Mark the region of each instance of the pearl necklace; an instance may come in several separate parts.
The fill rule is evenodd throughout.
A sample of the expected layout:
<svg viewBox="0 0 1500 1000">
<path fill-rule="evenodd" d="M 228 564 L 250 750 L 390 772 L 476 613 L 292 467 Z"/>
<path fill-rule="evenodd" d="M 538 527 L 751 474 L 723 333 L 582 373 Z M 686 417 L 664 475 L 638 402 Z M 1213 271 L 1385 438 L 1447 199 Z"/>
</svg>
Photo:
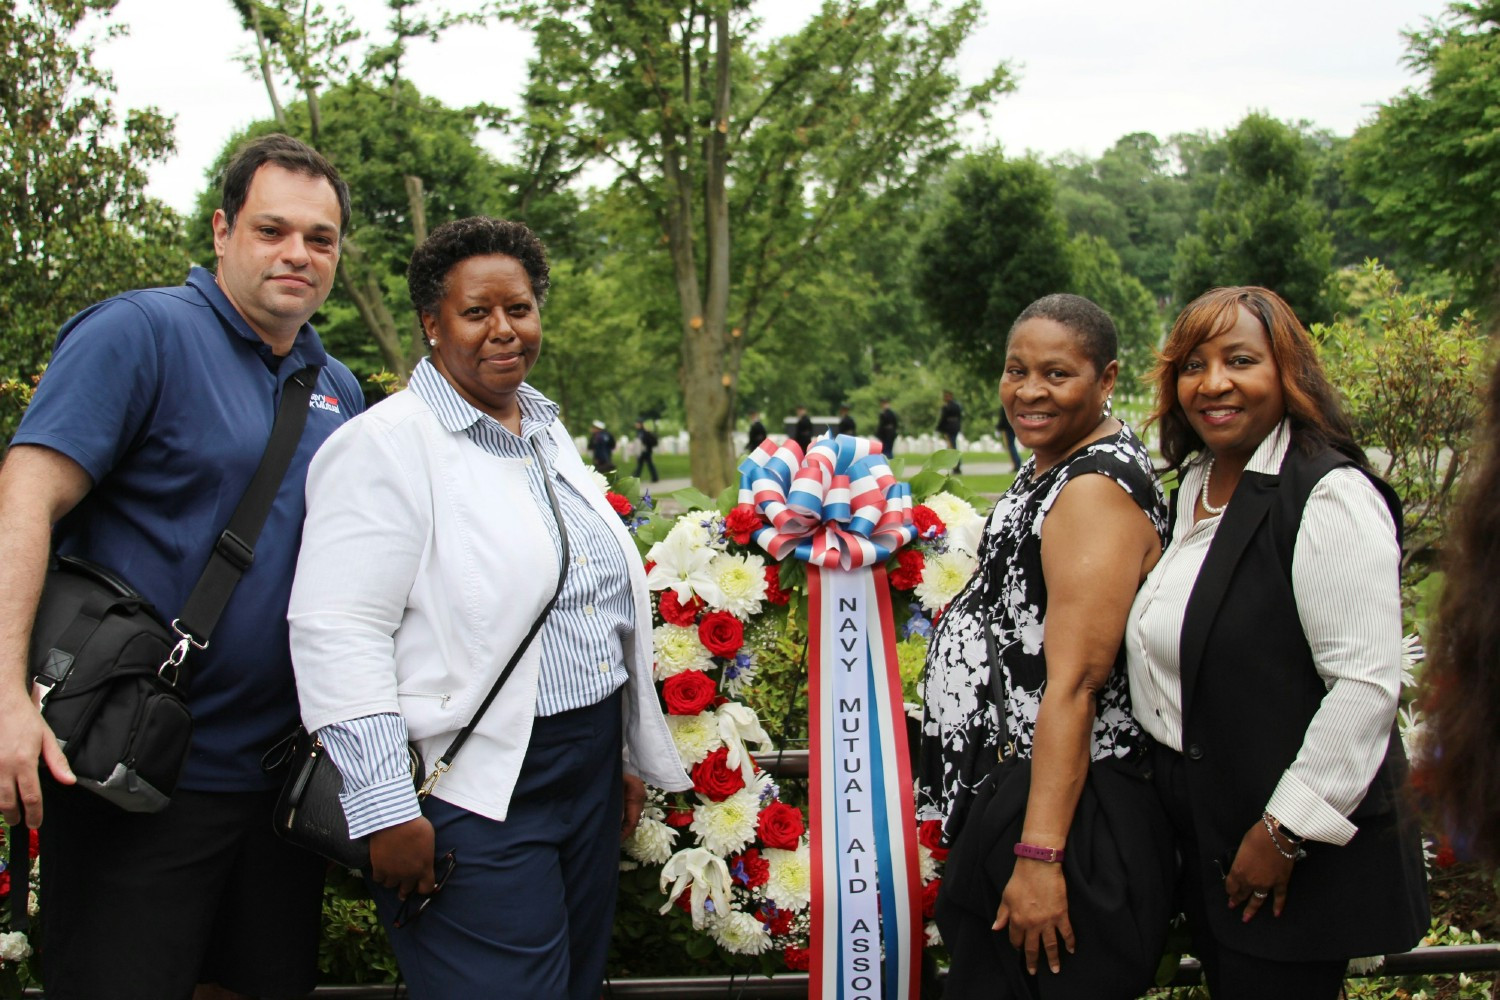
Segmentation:
<svg viewBox="0 0 1500 1000">
<path fill-rule="evenodd" d="M 1213 516 L 1221 515 L 1227 509 L 1228 500 L 1221 506 L 1215 507 L 1209 503 L 1209 490 L 1214 464 L 1214 459 L 1210 457 L 1206 470 L 1200 497 L 1201 503 L 1206 512 Z"/>
</svg>

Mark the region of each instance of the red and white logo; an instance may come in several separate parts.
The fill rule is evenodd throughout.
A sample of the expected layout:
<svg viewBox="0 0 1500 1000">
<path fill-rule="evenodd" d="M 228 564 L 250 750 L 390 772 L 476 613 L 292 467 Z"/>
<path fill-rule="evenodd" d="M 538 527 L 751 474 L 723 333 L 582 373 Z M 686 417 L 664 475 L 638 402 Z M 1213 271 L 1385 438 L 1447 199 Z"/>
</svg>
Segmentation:
<svg viewBox="0 0 1500 1000">
<path fill-rule="evenodd" d="M 339 402 L 338 398 L 334 396 L 313 393 L 310 398 L 310 407 L 316 408 L 335 413 L 340 413 Z"/>
</svg>

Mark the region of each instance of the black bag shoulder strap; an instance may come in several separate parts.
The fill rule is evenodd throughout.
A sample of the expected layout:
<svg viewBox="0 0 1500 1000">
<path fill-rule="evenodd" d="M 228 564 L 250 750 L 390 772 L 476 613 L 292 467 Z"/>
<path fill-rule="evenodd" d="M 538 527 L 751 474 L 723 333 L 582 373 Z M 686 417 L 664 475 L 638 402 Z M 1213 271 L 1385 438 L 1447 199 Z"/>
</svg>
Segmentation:
<svg viewBox="0 0 1500 1000">
<path fill-rule="evenodd" d="M 310 398 L 321 368 L 311 365 L 291 375 L 285 383 L 268 444 L 249 486 L 217 541 L 205 567 L 173 625 L 183 641 L 202 649 L 207 643 L 238 582 L 253 561 L 254 548 L 300 440 L 308 415 Z M 187 648 L 179 643 L 184 655 Z"/>
<path fill-rule="evenodd" d="M 571 560 L 567 529 L 552 481 L 552 470 L 543 457 L 540 448 L 535 448 L 548 501 L 559 533 L 560 547 L 560 563 L 556 588 L 553 594 L 513 653 L 497 679 L 467 724 L 457 734 L 418 791 L 419 798 L 425 798 L 433 790 L 441 776 L 449 770 L 456 755 L 465 743 L 497 696 L 557 603 L 563 589 Z"/>
</svg>

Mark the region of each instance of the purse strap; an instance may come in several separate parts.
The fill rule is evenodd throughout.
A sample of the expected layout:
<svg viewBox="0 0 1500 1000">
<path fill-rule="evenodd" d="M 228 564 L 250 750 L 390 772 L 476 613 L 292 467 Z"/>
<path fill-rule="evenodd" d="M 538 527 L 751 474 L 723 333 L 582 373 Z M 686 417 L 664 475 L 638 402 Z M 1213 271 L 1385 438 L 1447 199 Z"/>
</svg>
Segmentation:
<svg viewBox="0 0 1500 1000">
<path fill-rule="evenodd" d="M 560 538 L 560 562 L 556 589 L 525 635 L 467 725 L 459 731 L 418 791 L 419 800 L 431 794 L 441 776 L 451 768 L 452 762 L 499 693 L 557 603 L 565 584 L 570 563 L 570 550 L 567 529 L 552 481 L 552 470 L 543 457 L 540 449 L 533 446 L 536 452 L 547 497 Z"/>
<path fill-rule="evenodd" d="M 1002 759 L 1015 753 L 1014 746 L 1009 733 L 1007 700 L 997 643 L 991 623 L 984 620 L 982 627 L 984 634 L 988 661 L 990 697 L 996 707 L 999 730 L 999 746 Z"/>
<path fill-rule="evenodd" d="M 242 498 L 216 542 L 205 567 L 177 618 L 170 624 L 180 638 L 167 662 L 179 666 L 190 646 L 204 649 L 238 582 L 254 560 L 254 548 L 300 442 L 309 411 L 310 398 L 321 368 L 311 365 L 291 375 L 283 386 L 277 413 L 264 454 Z"/>
</svg>

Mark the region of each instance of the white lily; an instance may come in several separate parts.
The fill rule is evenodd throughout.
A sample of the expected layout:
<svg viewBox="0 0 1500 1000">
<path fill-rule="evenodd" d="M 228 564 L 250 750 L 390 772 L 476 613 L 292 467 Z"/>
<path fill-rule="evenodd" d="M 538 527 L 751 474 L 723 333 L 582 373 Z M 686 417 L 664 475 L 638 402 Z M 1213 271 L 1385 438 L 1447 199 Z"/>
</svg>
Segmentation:
<svg viewBox="0 0 1500 1000">
<path fill-rule="evenodd" d="M 665 863 L 660 876 L 659 889 L 666 893 L 669 881 L 673 884 L 666 903 L 658 913 L 665 915 L 685 891 L 690 892 L 690 909 L 694 930 L 703 930 L 706 917 L 705 901 L 711 901 L 715 913 L 729 913 L 731 906 L 729 870 L 724 860 L 703 847 L 696 847 L 677 852 Z"/>
<path fill-rule="evenodd" d="M 680 603 L 688 603 L 696 593 L 712 606 L 722 602 L 723 596 L 707 567 L 716 554 L 714 549 L 697 543 L 691 534 L 673 531 L 664 539 L 654 544 L 647 554 L 647 560 L 654 563 L 646 579 L 651 590 L 675 589 Z"/>
<path fill-rule="evenodd" d="M 753 764 L 745 742 L 755 743 L 758 747 L 770 745 L 771 739 L 759 722 L 756 713 L 748 706 L 741 703 L 730 701 L 718 707 L 715 712 L 719 735 L 728 748 L 725 764 L 729 768 L 739 768 L 748 783 L 752 777 Z"/>
</svg>

